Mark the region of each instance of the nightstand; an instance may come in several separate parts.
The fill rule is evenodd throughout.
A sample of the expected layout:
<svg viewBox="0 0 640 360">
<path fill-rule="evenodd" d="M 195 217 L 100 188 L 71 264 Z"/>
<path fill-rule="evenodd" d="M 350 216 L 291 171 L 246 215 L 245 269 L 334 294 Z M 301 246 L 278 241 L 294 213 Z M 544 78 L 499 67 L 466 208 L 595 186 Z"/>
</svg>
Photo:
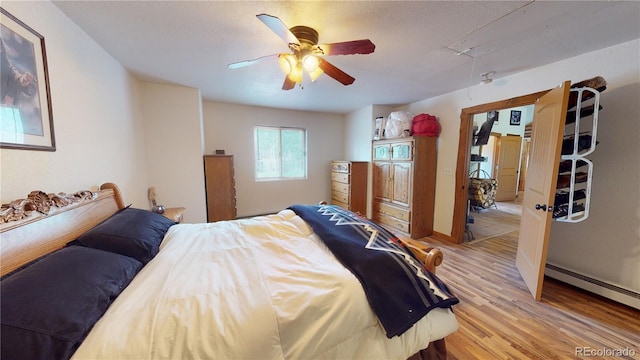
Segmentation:
<svg viewBox="0 0 640 360">
<path fill-rule="evenodd" d="M 175 207 L 173 208 L 167 208 L 163 214 L 162 215 L 178 223 L 182 222 L 183 220 L 183 214 L 186 208 L 182 207 Z"/>
</svg>

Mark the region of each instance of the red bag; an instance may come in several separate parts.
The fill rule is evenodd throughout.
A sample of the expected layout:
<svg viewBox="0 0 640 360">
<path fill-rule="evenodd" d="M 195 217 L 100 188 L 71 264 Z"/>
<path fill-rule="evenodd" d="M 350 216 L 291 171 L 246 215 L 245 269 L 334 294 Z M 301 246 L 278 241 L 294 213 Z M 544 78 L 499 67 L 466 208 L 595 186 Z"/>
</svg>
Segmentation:
<svg viewBox="0 0 640 360">
<path fill-rule="evenodd" d="M 441 129 L 436 117 L 435 116 L 423 113 L 418 115 L 413 118 L 412 123 L 412 134 L 416 136 L 425 136 L 434 137 L 438 137 Z"/>
</svg>

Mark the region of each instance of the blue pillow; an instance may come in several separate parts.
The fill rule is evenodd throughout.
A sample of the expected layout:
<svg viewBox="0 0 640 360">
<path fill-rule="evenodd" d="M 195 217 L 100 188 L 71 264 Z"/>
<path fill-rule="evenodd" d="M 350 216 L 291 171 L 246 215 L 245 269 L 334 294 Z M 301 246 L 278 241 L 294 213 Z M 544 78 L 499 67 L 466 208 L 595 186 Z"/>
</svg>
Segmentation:
<svg viewBox="0 0 640 360">
<path fill-rule="evenodd" d="M 168 230 L 175 222 L 161 215 L 146 210 L 131 208 L 125 208 L 79 237 L 77 241 L 84 246 L 116 253 L 134 258 L 144 264 L 148 263 L 159 252 L 159 246 Z"/>
<path fill-rule="evenodd" d="M 105 312 L 112 302 L 129 283 L 142 267 L 140 262 L 132 258 L 104 251 L 78 246 L 70 246 L 50 254 L 37 262 L 7 277 L 0 282 L 0 342 L 1 346 L 0 357 L 4 359 L 69 359 L 90 330 Z"/>
</svg>

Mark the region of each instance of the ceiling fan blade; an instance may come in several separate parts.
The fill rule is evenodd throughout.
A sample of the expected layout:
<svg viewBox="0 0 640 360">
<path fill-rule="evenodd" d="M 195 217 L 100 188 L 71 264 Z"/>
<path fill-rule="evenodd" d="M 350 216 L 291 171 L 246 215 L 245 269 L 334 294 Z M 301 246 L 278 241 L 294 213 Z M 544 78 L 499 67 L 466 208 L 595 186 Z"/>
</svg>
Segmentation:
<svg viewBox="0 0 640 360">
<path fill-rule="evenodd" d="M 289 78 L 289 76 L 285 76 L 285 79 L 283 83 L 282 90 L 290 90 L 294 88 L 296 83 Z"/>
<path fill-rule="evenodd" d="M 265 14 L 260 14 L 255 16 L 260 20 L 275 33 L 288 44 L 300 44 L 298 39 L 281 20 L 277 17 L 271 15 Z"/>
<path fill-rule="evenodd" d="M 368 39 L 362 39 L 364 40 L 359 40 L 344 42 L 328 44 L 321 44 L 317 47 L 321 49 L 324 55 L 339 55 L 362 54 L 368 54 L 373 53 L 375 49 L 375 45 Z"/>
<path fill-rule="evenodd" d="M 273 54 L 271 55 L 264 56 L 251 60 L 247 60 L 228 64 L 228 68 L 231 69 L 235 69 L 251 65 L 256 63 L 264 59 L 277 57 L 281 54 Z"/>
<path fill-rule="evenodd" d="M 336 67 L 324 59 L 320 58 L 319 67 L 329 76 L 333 78 L 341 83 L 346 86 L 352 84 L 356 79 L 352 77 Z"/>
</svg>

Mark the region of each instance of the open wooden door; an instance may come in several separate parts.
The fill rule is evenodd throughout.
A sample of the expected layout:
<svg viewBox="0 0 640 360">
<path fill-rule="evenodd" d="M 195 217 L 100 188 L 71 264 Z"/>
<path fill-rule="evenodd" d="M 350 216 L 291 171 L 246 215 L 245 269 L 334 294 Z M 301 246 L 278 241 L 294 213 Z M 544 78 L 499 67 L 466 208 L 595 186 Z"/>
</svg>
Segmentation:
<svg viewBox="0 0 640 360">
<path fill-rule="evenodd" d="M 522 138 L 516 135 L 506 135 L 499 138 L 500 144 L 495 178 L 498 180 L 498 186 L 496 194 L 496 201 L 510 201 L 515 200 L 517 194 L 518 180 L 518 176 Z"/>
<path fill-rule="evenodd" d="M 570 89 L 570 82 L 566 81 L 561 86 L 550 91 L 535 103 L 531 146 L 523 205 L 520 234 L 516 258 L 516 266 L 534 298 L 539 301 L 542 293 L 542 287 L 546 262 L 553 205 L 556 188 L 563 133 Z"/>
</svg>

